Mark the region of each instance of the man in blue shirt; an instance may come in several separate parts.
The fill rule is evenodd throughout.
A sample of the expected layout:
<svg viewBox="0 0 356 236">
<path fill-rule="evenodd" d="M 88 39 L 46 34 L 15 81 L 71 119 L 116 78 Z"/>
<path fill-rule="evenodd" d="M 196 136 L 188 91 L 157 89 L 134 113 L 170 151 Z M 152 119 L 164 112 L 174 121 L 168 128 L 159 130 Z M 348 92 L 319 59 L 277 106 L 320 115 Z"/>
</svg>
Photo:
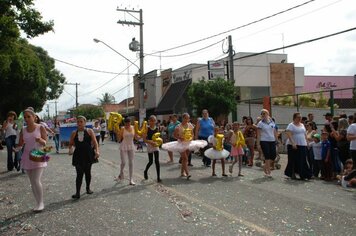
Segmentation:
<svg viewBox="0 0 356 236">
<path fill-rule="evenodd" d="M 208 141 L 207 140 L 209 136 L 214 134 L 214 130 L 215 124 L 214 120 L 210 117 L 207 109 L 203 109 L 205 110 L 202 110 L 202 117 L 198 119 L 195 131 L 195 139 L 204 140 Z M 203 163 L 206 167 L 210 167 L 211 161 L 210 159 L 203 154 Z M 203 149 L 203 153 L 209 147 L 207 146 Z"/>
</svg>

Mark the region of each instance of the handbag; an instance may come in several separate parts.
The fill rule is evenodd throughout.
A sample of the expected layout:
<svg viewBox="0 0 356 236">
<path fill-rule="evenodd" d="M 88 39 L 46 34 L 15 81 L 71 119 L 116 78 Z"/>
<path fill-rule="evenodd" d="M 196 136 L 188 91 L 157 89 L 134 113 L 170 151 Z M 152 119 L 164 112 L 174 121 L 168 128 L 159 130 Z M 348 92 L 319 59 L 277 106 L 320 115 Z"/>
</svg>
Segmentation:
<svg viewBox="0 0 356 236">
<path fill-rule="evenodd" d="M 99 162 L 98 158 L 96 158 L 95 154 L 95 150 L 96 149 L 92 148 L 92 158 L 91 163 L 94 164 Z"/>
</svg>

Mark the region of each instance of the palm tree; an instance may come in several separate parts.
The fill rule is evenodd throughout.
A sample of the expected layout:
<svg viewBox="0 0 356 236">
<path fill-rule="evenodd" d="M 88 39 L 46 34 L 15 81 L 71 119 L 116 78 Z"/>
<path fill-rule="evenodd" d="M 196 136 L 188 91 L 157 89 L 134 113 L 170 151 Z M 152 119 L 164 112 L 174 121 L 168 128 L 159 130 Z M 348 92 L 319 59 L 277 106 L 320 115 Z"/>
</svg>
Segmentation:
<svg viewBox="0 0 356 236">
<path fill-rule="evenodd" d="M 116 103 L 115 102 L 115 97 L 112 95 L 106 92 L 107 93 L 102 94 L 102 98 L 100 99 L 99 97 L 99 105 L 112 104 Z"/>
</svg>

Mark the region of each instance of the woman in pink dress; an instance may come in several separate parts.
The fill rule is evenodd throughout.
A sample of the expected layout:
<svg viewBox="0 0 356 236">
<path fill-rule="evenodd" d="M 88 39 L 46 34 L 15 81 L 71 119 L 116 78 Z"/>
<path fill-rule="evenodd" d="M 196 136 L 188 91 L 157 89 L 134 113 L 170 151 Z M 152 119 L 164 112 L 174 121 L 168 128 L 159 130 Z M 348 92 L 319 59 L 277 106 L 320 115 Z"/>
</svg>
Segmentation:
<svg viewBox="0 0 356 236">
<path fill-rule="evenodd" d="M 28 107 L 24 112 L 24 118 L 26 122 L 27 126 L 23 128 L 20 134 L 19 144 L 18 145 L 17 150 L 20 150 L 25 143 L 24 150 L 22 154 L 22 158 L 21 165 L 26 172 L 30 180 L 32 191 L 34 195 L 36 201 L 36 205 L 33 210 L 36 212 L 40 212 L 44 209 L 43 194 L 43 187 L 41 182 L 41 178 L 43 173 L 44 168 L 47 166 L 47 162 L 35 162 L 30 159 L 30 152 L 34 149 L 38 149 L 45 146 L 47 141 L 47 134 L 45 128 L 41 125 L 35 123 L 35 117 L 36 115 L 32 107 Z"/>
<path fill-rule="evenodd" d="M 123 180 L 124 178 L 124 168 L 126 164 L 126 156 L 127 156 L 129 164 L 129 184 L 131 185 L 135 185 L 135 183 L 132 178 L 133 174 L 133 166 L 134 152 L 135 148 L 133 140 L 135 137 L 134 127 L 131 125 L 130 120 L 129 118 L 125 118 L 124 121 L 124 126 L 123 128 L 122 126 L 117 135 L 118 142 L 120 143 L 120 148 L 119 146 L 121 161 L 120 169 L 120 173 L 116 180 Z"/>
</svg>

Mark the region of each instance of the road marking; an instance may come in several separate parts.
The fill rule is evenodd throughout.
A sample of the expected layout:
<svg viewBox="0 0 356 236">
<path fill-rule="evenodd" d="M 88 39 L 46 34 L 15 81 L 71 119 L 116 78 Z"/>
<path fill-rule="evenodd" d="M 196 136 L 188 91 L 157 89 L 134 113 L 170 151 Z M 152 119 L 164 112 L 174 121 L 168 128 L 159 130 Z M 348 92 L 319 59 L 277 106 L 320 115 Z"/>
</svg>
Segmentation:
<svg viewBox="0 0 356 236">
<path fill-rule="evenodd" d="M 233 214 L 221 209 L 203 202 L 200 200 L 196 198 L 187 195 L 173 188 L 165 186 L 164 184 L 159 184 L 162 186 L 169 191 L 170 191 L 179 196 L 203 206 L 213 212 L 223 215 L 225 218 L 234 220 L 262 234 L 267 235 L 273 235 L 275 234 L 268 229 L 247 221 Z M 108 165 L 117 168 L 120 166 L 111 161 L 100 158 L 101 161 Z M 143 176 L 139 174 L 135 173 L 134 174 L 135 176 L 139 178 L 143 179 Z M 147 187 L 152 187 L 153 189 L 153 186 L 149 186 Z"/>
</svg>

